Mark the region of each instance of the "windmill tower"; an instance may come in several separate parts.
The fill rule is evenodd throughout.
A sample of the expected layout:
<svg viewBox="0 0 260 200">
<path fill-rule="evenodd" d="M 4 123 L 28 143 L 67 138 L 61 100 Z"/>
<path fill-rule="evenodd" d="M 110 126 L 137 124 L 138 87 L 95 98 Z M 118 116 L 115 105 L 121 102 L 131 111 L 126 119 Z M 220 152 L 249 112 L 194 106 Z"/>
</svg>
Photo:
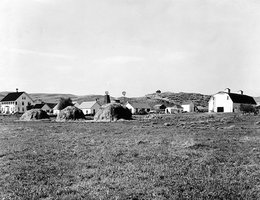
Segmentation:
<svg viewBox="0 0 260 200">
<path fill-rule="evenodd" d="M 107 91 L 105 91 L 104 102 L 104 104 L 107 104 L 111 102 L 109 92 Z"/>
<path fill-rule="evenodd" d="M 124 105 L 125 103 L 125 99 L 126 91 L 123 91 L 122 94 L 124 98 Z"/>
</svg>

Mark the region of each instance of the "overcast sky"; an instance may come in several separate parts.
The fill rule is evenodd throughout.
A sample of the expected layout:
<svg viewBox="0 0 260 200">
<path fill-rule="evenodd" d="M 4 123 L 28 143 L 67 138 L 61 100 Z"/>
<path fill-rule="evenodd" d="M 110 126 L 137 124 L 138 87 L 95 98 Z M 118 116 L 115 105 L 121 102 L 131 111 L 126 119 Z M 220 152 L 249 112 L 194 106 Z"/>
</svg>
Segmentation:
<svg viewBox="0 0 260 200">
<path fill-rule="evenodd" d="M 255 0 L 0 0 L 0 91 L 13 91 L 18 88 L 29 93 L 70 93 L 79 95 L 92 94 L 103 94 L 107 89 L 112 96 L 121 96 L 122 91 L 127 91 L 126 96 L 141 96 L 158 90 L 176 92 L 194 92 L 206 94 L 212 94 L 229 87 L 231 91 L 236 92 L 241 89 L 247 94 L 254 96 L 260 96 L 260 0 Z"/>
</svg>

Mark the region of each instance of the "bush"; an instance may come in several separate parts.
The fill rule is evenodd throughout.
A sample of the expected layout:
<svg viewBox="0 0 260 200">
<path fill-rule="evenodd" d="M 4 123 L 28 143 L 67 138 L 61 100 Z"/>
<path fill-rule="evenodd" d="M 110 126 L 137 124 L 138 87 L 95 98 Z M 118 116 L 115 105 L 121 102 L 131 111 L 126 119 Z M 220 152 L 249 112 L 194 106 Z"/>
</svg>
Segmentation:
<svg viewBox="0 0 260 200">
<path fill-rule="evenodd" d="M 60 98 L 60 100 L 57 107 L 58 110 L 63 110 L 65 108 L 69 106 L 73 106 L 72 100 L 69 98 Z"/>
<path fill-rule="evenodd" d="M 241 112 L 246 113 L 251 113 L 258 114 L 258 109 L 256 109 L 253 105 L 249 105 L 241 104 L 239 108 Z"/>
<path fill-rule="evenodd" d="M 140 109 L 136 114 L 140 115 L 144 115 L 149 114 L 144 110 L 146 109 Z"/>
</svg>

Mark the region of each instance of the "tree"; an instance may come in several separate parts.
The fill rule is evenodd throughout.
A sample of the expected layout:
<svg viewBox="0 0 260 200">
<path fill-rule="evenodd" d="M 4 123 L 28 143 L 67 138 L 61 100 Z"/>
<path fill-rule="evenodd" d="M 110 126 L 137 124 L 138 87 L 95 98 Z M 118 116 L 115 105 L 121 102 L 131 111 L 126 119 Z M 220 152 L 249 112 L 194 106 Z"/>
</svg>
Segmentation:
<svg viewBox="0 0 260 200">
<path fill-rule="evenodd" d="M 156 93 L 157 94 L 161 94 L 161 90 L 157 90 Z"/>
<path fill-rule="evenodd" d="M 57 107 L 58 110 L 62 110 L 67 107 L 69 106 L 73 106 L 72 100 L 69 98 L 63 98 L 61 97 Z"/>
<path fill-rule="evenodd" d="M 257 109 L 252 105 L 250 105 L 240 104 L 240 108 L 239 106 L 240 111 L 244 113 L 244 114 L 247 113 L 251 113 L 258 114 L 258 109 Z"/>
</svg>

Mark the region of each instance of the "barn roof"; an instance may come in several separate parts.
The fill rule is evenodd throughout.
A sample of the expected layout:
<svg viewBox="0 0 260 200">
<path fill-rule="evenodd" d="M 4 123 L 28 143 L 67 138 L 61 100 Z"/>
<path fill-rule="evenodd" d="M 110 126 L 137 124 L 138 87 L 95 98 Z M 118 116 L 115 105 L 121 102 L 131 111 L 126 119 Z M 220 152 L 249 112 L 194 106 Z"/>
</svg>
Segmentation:
<svg viewBox="0 0 260 200">
<path fill-rule="evenodd" d="M 45 103 L 52 109 L 58 104 L 55 103 Z"/>
<path fill-rule="evenodd" d="M 135 103 L 130 103 L 128 104 L 132 105 L 133 108 L 143 109 L 141 108 L 147 109 L 151 109 L 151 108 L 148 104 L 144 103 L 139 103 L 133 102 Z"/>
<path fill-rule="evenodd" d="M 189 105 L 194 104 L 194 102 L 190 100 L 186 100 L 188 101 L 185 101 L 181 104 L 184 105 Z"/>
<path fill-rule="evenodd" d="M 32 107 L 35 109 L 40 109 L 46 104 L 42 103 L 40 104 L 36 104 Z"/>
<path fill-rule="evenodd" d="M 80 109 L 89 109 L 93 107 L 95 103 L 96 103 L 100 104 L 96 101 L 90 101 L 86 102 L 82 102 L 79 106 Z"/>
<path fill-rule="evenodd" d="M 18 99 L 24 92 L 12 92 L 14 93 L 10 93 L 5 96 L 1 101 L 2 102 L 10 101 L 14 101 Z"/>
<path fill-rule="evenodd" d="M 249 104 L 253 104 L 256 105 L 256 103 L 253 97 L 245 95 L 233 93 L 227 93 L 230 97 L 234 104 L 235 103 Z"/>
</svg>

